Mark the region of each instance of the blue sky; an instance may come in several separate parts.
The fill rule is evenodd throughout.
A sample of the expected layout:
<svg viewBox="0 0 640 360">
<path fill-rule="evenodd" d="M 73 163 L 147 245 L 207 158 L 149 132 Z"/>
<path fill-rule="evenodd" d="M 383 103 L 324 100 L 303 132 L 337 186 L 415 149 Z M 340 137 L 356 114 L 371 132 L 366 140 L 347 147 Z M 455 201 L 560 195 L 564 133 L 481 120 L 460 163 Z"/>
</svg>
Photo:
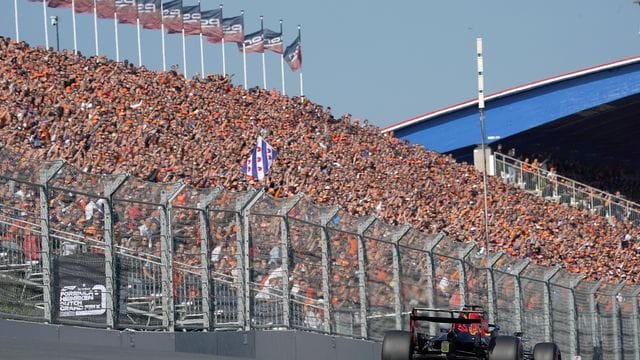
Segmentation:
<svg viewBox="0 0 640 360">
<path fill-rule="evenodd" d="M 631 0 L 541 0 L 535 1 L 501 0 L 423 0 L 383 2 L 359 0 L 294 1 L 290 0 L 255 1 L 235 0 L 224 4 L 225 17 L 239 14 L 241 9 L 245 10 L 245 32 L 259 29 L 259 16 L 264 14 L 266 26 L 278 31 L 278 19 L 284 19 L 285 43 L 290 43 L 296 35 L 298 23 L 302 25 L 303 67 L 305 94 L 315 102 L 332 107 L 334 115 L 348 113 L 382 127 L 427 112 L 476 97 L 475 40 L 480 35 L 484 38 L 486 92 L 490 93 L 535 80 L 640 54 L 640 7 Z M 41 5 L 18 0 L 21 39 L 33 44 L 45 43 Z M 148 68 L 161 69 L 160 31 L 142 30 L 143 61 Z M 87 55 L 94 54 L 93 16 L 77 14 L 78 48 Z M 122 24 L 118 26 L 121 57 L 137 63 L 136 27 Z M 73 48 L 71 10 L 48 9 L 50 15 L 59 15 L 61 48 Z M 100 52 L 115 59 L 114 21 L 99 20 Z M 235 84 L 242 84 L 242 58 L 235 44 L 226 44 L 227 71 L 233 73 Z M 15 37 L 13 0 L 0 0 L 6 7 L 0 14 L 0 35 Z M 220 45 L 206 44 L 205 49 L 205 72 L 220 73 L 222 59 Z M 279 58 L 274 53 L 266 53 L 268 88 L 281 87 Z M 192 74 L 201 71 L 198 37 L 187 38 L 188 71 Z M 248 86 L 262 85 L 261 55 L 248 54 Z M 182 64 L 181 36 L 167 35 L 168 64 Z M 299 95 L 298 76 L 286 68 L 287 95 Z M 221 2 L 213 0 L 202 0 L 203 9 L 216 8 Z M 50 46 L 55 46 L 55 31 L 49 26 Z M 184 0 L 185 5 L 197 4 L 197 0 Z"/>
</svg>

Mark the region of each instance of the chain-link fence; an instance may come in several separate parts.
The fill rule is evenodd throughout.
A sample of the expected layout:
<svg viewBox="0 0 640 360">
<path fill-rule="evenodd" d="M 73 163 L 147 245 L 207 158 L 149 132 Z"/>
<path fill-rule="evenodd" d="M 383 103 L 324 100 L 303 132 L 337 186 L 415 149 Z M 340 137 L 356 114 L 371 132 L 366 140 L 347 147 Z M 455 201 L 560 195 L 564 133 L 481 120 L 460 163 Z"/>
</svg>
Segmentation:
<svg viewBox="0 0 640 360">
<path fill-rule="evenodd" d="M 523 333 L 530 342 L 555 341 L 566 355 L 586 358 L 640 358 L 639 286 L 593 282 L 561 269 L 544 267 L 500 253 L 488 254 L 474 244 L 454 241 L 441 234 L 424 234 L 407 226 L 390 225 L 372 216 L 354 217 L 338 207 L 320 207 L 302 196 L 280 199 L 260 191 L 231 192 L 220 188 L 197 189 L 177 184 L 148 183 L 124 175 L 92 176 L 61 162 L 40 163 L 21 160 L 19 156 L 0 149 L 0 313 L 1 317 L 100 327 L 175 330 L 269 329 L 292 328 L 380 340 L 388 329 L 408 329 L 408 312 L 414 307 L 459 308 L 466 305 L 482 305 L 486 310 L 491 322 L 499 326 L 501 334 Z M 574 187 L 570 191 L 533 177 L 525 177 L 521 169 L 502 168 L 506 176 L 524 180 L 527 188 L 541 189 L 561 197 L 571 192 L 571 202 L 582 204 L 590 200 Z M 447 325 L 435 324 L 428 329 L 434 333 Z M 610 209 L 609 215 L 616 216 L 621 210 Z"/>
</svg>

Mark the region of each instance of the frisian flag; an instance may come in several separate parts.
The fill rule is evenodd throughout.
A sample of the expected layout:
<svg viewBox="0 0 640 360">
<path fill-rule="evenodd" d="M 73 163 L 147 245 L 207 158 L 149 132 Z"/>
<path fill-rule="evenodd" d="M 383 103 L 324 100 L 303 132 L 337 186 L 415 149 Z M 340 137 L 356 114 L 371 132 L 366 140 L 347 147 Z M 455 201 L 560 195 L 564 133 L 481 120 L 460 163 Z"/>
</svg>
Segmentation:
<svg viewBox="0 0 640 360">
<path fill-rule="evenodd" d="M 94 3 L 93 0 L 75 0 L 75 11 L 79 13 L 93 13 L 94 8 L 93 7 Z"/>
<path fill-rule="evenodd" d="M 284 53 L 285 60 L 294 72 L 300 68 L 302 63 L 302 59 L 301 42 L 299 35 L 292 43 L 292 44 L 287 47 Z"/>
<path fill-rule="evenodd" d="M 234 42 L 242 44 L 244 40 L 244 24 L 243 15 L 223 19 L 223 37 L 226 42 Z"/>
<path fill-rule="evenodd" d="M 163 10 L 162 19 L 164 26 L 170 34 L 181 33 L 183 24 L 182 23 L 182 0 L 173 0 L 163 3 Z"/>
<path fill-rule="evenodd" d="M 114 0 L 96 0 L 96 9 L 98 17 L 104 19 L 113 19 L 116 11 L 116 8 Z"/>
<path fill-rule="evenodd" d="M 200 20 L 201 16 L 200 11 L 200 5 L 195 5 L 193 6 L 184 6 L 182 9 L 183 25 L 184 31 L 186 35 L 199 35 L 201 32 L 201 25 Z"/>
<path fill-rule="evenodd" d="M 138 15 L 143 28 L 148 29 L 161 29 L 162 20 L 161 5 L 162 7 L 161 0 L 137 0 L 138 4 Z"/>
<path fill-rule="evenodd" d="M 248 176 L 262 180 L 268 172 L 277 157 L 277 151 L 262 138 L 262 136 L 258 136 L 257 143 L 250 156 L 246 161 L 242 168 L 242 172 Z"/>
<path fill-rule="evenodd" d="M 244 43 L 242 44 L 238 43 L 238 49 L 242 52 L 244 48 L 245 53 L 264 53 L 264 39 L 263 32 L 264 31 L 260 30 L 246 35 L 244 38 Z"/>
<path fill-rule="evenodd" d="M 131 24 L 136 24 L 137 16 L 138 16 L 137 11 L 137 5 L 136 0 L 115 0 L 116 10 L 118 18 L 118 23 Z"/>
<path fill-rule="evenodd" d="M 281 54 L 283 53 L 283 46 L 282 33 L 273 31 L 269 29 L 263 29 L 264 45 L 264 49 L 269 50 L 276 53 Z"/>
<path fill-rule="evenodd" d="M 212 10 L 201 11 L 201 31 L 203 35 L 207 37 L 207 41 L 211 43 L 221 43 L 223 35 L 222 30 L 222 9 L 216 9 Z"/>
</svg>

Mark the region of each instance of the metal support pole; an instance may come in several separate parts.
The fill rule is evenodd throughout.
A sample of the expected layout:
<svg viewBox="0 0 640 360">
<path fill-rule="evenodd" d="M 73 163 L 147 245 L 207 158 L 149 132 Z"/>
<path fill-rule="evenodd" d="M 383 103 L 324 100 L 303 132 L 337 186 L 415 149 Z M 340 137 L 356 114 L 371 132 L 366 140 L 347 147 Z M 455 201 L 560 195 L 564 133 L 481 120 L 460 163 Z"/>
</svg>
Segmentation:
<svg viewBox="0 0 640 360">
<path fill-rule="evenodd" d="M 210 238 L 209 205 L 220 193 L 222 189 L 218 187 L 200 199 L 198 206 L 200 238 L 201 245 L 200 249 L 201 261 L 201 283 L 202 301 L 203 323 L 203 329 L 208 330 L 212 329 L 213 324 L 212 319 L 216 318 L 211 316 L 215 309 L 211 301 L 212 300 L 210 284 L 210 265 L 209 246 Z"/>
<path fill-rule="evenodd" d="M 521 274 L 524 270 L 530 263 L 532 259 L 525 259 L 520 262 L 512 267 L 511 275 L 515 276 L 516 280 L 514 283 L 515 287 L 514 306 L 516 313 L 517 324 L 516 327 L 518 332 L 523 332 L 522 324 L 524 323 L 523 304 L 522 297 Z"/>
<path fill-rule="evenodd" d="M 44 25 L 45 45 L 47 51 L 49 50 L 49 46 L 48 27 L 48 23 L 47 6 L 47 2 L 46 0 L 42 2 L 43 6 L 43 13 Z"/>
<path fill-rule="evenodd" d="M 331 298 L 331 294 L 329 282 L 330 266 L 331 258 L 330 260 L 329 244 L 330 240 L 327 228 L 328 223 L 333 219 L 340 209 L 339 205 L 331 209 L 321 221 L 322 228 L 321 232 L 322 272 L 323 305 L 324 316 L 323 317 L 323 325 L 325 333 L 331 333 L 331 323 L 335 320 L 332 315 L 330 306 Z"/>
<path fill-rule="evenodd" d="M 64 162 L 60 161 L 55 163 L 49 169 L 40 169 L 40 184 L 39 188 L 40 206 L 41 247 L 42 251 L 43 290 L 44 312 L 44 318 L 47 323 L 53 323 L 53 302 L 52 283 L 53 277 L 51 259 L 51 249 L 49 225 L 50 218 L 49 214 L 48 195 L 48 183 L 63 166 Z"/>
<path fill-rule="evenodd" d="M 465 306 L 467 303 L 467 279 L 465 265 L 465 260 L 467 257 L 476 246 L 470 242 L 461 252 L 460 263 L 460 274 L 459 280 L 460 298 L 461 306 Z"/>
<path fill-rule="evenodd" d="M 171 224 L 171 201 L 184 185 L 179 183 L 172 191 L 168 192 L 164 189 L 161 193 L 161 213 L 160 217 L 161 235 L 161 260 L 162 292 L 163 326 L 166 331 L 174 331 L 175 327 L 175 319 L 173 291 L 174 287 L 173 280 L 173 244 Z"/>
<path fill-rule="evenodd" d="M 554 276 L 560 271 L 561 267 L 555 267 L 548 270 L 544 277 L 544 289 L 545 293 L 543 298 L 544 312 L 544 323 L 545 327 L 544 331 L 545 337 L 545 341 L 549 342 L 553 341 L 553 333 L 552 329 L 553 325 L 553 315 L 551 307 L 551 298 L 550 279 Z"/>
<path fill-rule="evenodd" d="M 251 298 L 250 283 L 251 279 L 250 274 L 250 262 L 249 251 L 251 243 L 251 239 L 249 235 L 249 218 L 251 208 L 265 193 L 264 188 L 254 193 L 252 198 L 240 208 L 239 215 L 242 224 L 243 232 L 242 237 L 239 235 L 241 243 L 239 248 L 243 251 L 239 251 L 240 259 L 239 263 L 241 267 L 240 275 L 238 280 L 241 286 L 238 288 L 243 290 L 239 291 L 238 298 L 242 296 L 242 300 L 239 299 L 239 307 L 240 311 L 239 318 L 245 331 L 250 330 L 251 316 Z"/>
<path fill-rule="evenodd" d="M 478 84 L 478 106 L 480 118 L 481 141 L 483 161 L 483 187 L 484 209 L 484 238 L 486 253 L 487 255 L 490 250 L 490 240 L 488 222 L 489 224 L 488 213 L 487 186 L 487 164 L 485 142 L 486 136 L 485 132 L 484 109 L 485 105 L 484 96 L 484 85 L 483 62 L 483 51 L 482 38 L 477 38 L 477 62 Z"/>
<path fill-rule="evenodd" d="M 374 216 L 372 216 L 362 221 L 358 226 L 358 260 L 359 272 L 358 270 L 359 288 L 360 314 L 361 324 L 361 337 L 365 339 L 368 338 L 367 299 L 366 276 L 365 251 L 364 240 L 364 234 L 369 227 L 373 224 L 376 219 Z"/>
<path fill-rule="evenodd" d="M 399 241 L 409 232 L 411 228 L 409 225 L 405 225 L 391 238 L 394 245 L 393 250 L 393 276 L 394 288 L 393 286 L 395 305 L 395 326 L 396 330 L 402 330 L 402 307 L 401 284 L 401 280 L 400 275 L 401 271 Z"/>
<path fill-rule="evenodd" d="M 621 281 L 614 289 L 612 292 L 611 300 L 612 304 L 612 311 L 613 333 L 613 338 L 615 339 L 614 346 L 615 360 L 621 360 L 623 356 L 622 338 L 621 327 L 621 320 L 617 298 L 617 297 L 625 286 L 625 281 Z"/>
<path fill-rule="evenodd" d="M 289 269 L 290 260 L 289 257 L 289 225 L 287 213 L 299 202 L 303 195 L 299 194 L 294 197 L 292 202 L 281 208 L 278 211 L 279 216 L 281 216 L 281 224 L 280 228 L 281 232 L 281 242 L 282 246 L 281 248 L 283 280 L 282 282 L 283 306 L 283 314 L 284 326 L 287 328 L 291 328 L 291 305 Z"/>
<path fill-rule="evenodd" d="M 107 200 L 104 206 L 104 238 L 105 246 L 104 250 L 105 262 L 105 282 L 106 294 L 102 295 L 106 297 L 106 326 L 111 329 L 115 328 L 117 323 L 116 308 L 116 294 L 119 294 L 119 290 L 115 288 L 117 272 L 114 265 L 116 264 L 115 253 L 115 242 L 113 218 L 113 194 L 120 188 L 127 178 L 127 174 L 121 174 L 111 183 L 106 185 L 104 191 L 104 199 Z"/>
<path fill-rule="evenodd" d="M 16 0 L 14 0 L 14 15 L 15 25 L 16 41 L 19 42 L 20 42 L 19 24 L 19 20 L 18 1 Z"/>
<path fill-rule="evenodd" d="M 638 302 L 638 298 L 640 295 L 640 287 L 636 285 L 636 290 L 632 292 L 630 296 L 633 304 L 632 312 L 633 328 L 634 355 L 634 360 L 640 360 L 640 327 L 639 320 L 640 322 L 639 311 L 638 306 L 639 306 Z"/>
<path fill-rule="evenodd" d="M 487 295 L 489 322 L 491 323 L 495 323 L 497 318 L 497 311 L 495 291 L 495 282 L 493 272 L 493 268 L 497 262 L 504 254 L 502 251 L 497 253 L 489 255 L 487 258 L 487 288 L 488 290 Z"/>
<path fill-rule="evenodd" d="M 580 353 L 580 345 L 578 329 L 577 325 L 578 323 L 578 311 L 576 307 L 575 294 L 575 289 L 577 285 L 584 277 L 584 275 L 580 275 L 569 283 L 570 293 L 569 302 L 567 305 L 570 310 L 570 312 L 568 328 L 570 336 L 570 358 L 572 358 Z"/>
<path fill-rule="evenodd" d="M 435 288 L 434 277 L 436 272 L 435 270 L 435 266 L 433 250 L 445 237 L 444 233 L 440 232 L 431 240 L 427 237 L 425 240 L 425 251 L 428 255 L 427 260 L 427 266 L 426 270 L 427 274 L 427 303 L 429 308 L 435 308 Z M 429 326 L 429 330 L 431 335 L 437 335 L 437 324 L 430 321 Z"/>
</svg>

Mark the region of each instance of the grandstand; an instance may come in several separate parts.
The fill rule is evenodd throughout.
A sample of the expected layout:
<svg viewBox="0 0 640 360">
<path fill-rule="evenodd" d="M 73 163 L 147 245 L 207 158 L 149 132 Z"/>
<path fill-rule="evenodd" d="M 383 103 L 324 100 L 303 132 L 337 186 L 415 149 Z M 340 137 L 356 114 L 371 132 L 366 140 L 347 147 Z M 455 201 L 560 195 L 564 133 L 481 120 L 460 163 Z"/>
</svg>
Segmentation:
<svg viewBox="0 0 640 360">
<path fill-rule="evenodd" d="M 498 177 L 491 179 L 491 255 L 480 244 L 483 222 L 479 175 L 473 167 L 382 133 L 370 124 L 358 124 L 347 115 L 336 119 L 320 105 L 261 89 L 245 90 L 231 84 L 228 77 L 213 75 L 203 79 L 187 79 L 175 72 L 155 72 L 102 58 L 77 56 L 65 51 L 58 53 L 1 38 L 0 49 L 0 314 L 5 317 L 87 326 L 143 330 L 234 330 L 290 328 L 379 340 L 386 329 L 406 327 L 405 312 L 414 305 L 455 307 L 465 303 L 482 303 L 507 332 L 526 331 L 534 340 L 556 340 L 567 354 L 586 356 L 601 351 L 638 355 L 638 317 L 640 254 L 635 246 L 620 246 L 620 239 L 638 240 L 638 227 L 626 216 L 612 216 L 545 200 Z M 265 181 L 245 176 L 240 170 L 257 135 L 263 135 L 280 154 Z M 501 169 L 508 175 L 516 162 Z"/>
</svg>

